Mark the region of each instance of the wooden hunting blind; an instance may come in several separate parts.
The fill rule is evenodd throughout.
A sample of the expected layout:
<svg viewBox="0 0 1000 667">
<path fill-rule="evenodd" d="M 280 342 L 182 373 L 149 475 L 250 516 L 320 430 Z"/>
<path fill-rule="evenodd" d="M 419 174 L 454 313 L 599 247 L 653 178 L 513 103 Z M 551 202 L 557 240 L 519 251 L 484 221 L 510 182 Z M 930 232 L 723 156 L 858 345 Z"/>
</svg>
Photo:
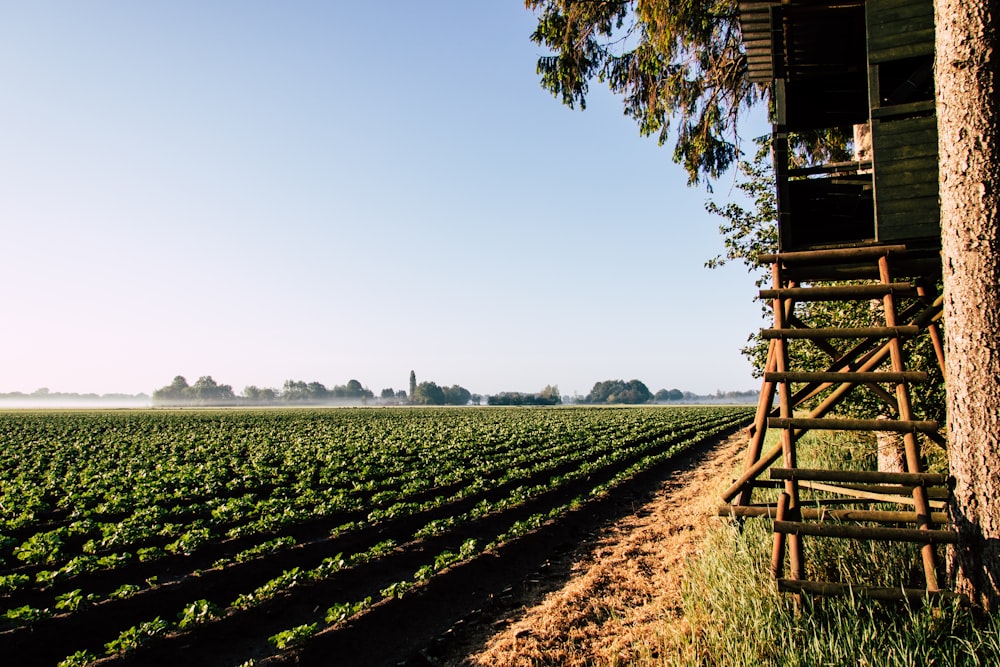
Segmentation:
<svg viewBox="0 0 1000 667">
<path fill-rule="evenodd" d="M 929 381 L 928 371 L 910 369 L 904 342 L 922 334 L 930 337 L 938 366 L 943 369 L 944 353 L 939 327 L 943 301 L 934 289 L 940 274 L 937 136 L 934 97 L 934 21 L 932 0 L 739 0 L 740 21 L 751 80 L 771 84 L 773 108 L 773 149 L 777 190 L 779 252 L 758 258 L 772 268 L 772 287 L 759 293 L 773 308 L 774 326 L 760 331 L 769 346 L 760 399 L 750 436 L 743 473 L 724 494 L 720 514 L 739 517 L 763 516 L 773 518 L 772 572 L 781 590 L 801 594 L 853 594 L 885 599 L 919 599 L 927 595 L 951 595 L 939 585 L 938 545 L 956 541 L 944 510 L 950 489 L 947 475 L 926 473 L 921 448 L 926 442 L 944 443 L 939 424 L 913 413 L 909 385 Z M 853 581 L 808 581 L 801 542 L 805 536 L 917 543 L 922 583 L 885 588 Z M 900 434 L 905 458 L 901 471 L 799 469 L 795 445 L 804 432 L 818 429 Z M 802 321 L 798 304 L 817 301 L 868 301 L 872 326 L 833 321 L 816 328 Z M 854 134 L 854 159 L 802 165 L 794 149 L 797 139 L 838 133 Z M 881 412 L 870 419 L 838 417 L 836 410 L 854 390 L 868 391 L 879 400 Z M 803 367 L 817 349 L 830 363 L 824 371 Z M 777 499 L 754 501 L 755 489 L 779 488 Z M 764 450 L 767 429 L 779 431 L 779 443 Z"/>
<path fill-rule="evenodd" d="M 933 75 L 934 29 L 932 0 L 801 0 L 790 2 L 771 0 L 740 0 L 739 7 L 751 81 L 772 84 L 774 112 L 774 150 L 778 192 L 781 251 L 905 242 L 912 247 L 939 247 L 937 148 Z M 789 162 L 789 135 L 833 128 L 855 132 L 855 161 L 797 167 Z M 870 142 L 870 154 L 858 150 Z"/>
</svg>

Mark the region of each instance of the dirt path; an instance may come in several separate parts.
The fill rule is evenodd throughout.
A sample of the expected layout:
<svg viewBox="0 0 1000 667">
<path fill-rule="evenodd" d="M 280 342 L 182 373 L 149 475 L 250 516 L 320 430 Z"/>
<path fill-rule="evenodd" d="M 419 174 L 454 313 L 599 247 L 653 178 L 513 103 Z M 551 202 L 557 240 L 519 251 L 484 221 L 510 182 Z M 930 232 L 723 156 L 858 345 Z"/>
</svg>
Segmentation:
<svg viewBox="0 0 1000 667">
<path fill-rule="evenodd" d="M 453 666 L 527 667 L 533 665 L 561 665 L 568 666 L 625 664 L 634 656 L 656 656 L 664 644 L 665 634 L 683 631 L 680 591 L 685 559 L 696 552 L 715 512 L 720 492 L 724 489 L 743 454 L 746 439 L 741 430 L 667 478 L 653 499 L 605 529 L 589 544 L 574 555 L 569 578 L 560 589 L 547 593 L 542 599 L 495 623 L 491 636 L 469 637 L 463 648 L 453 647 L 450 656 L 433 662 Z"/>
</svg>

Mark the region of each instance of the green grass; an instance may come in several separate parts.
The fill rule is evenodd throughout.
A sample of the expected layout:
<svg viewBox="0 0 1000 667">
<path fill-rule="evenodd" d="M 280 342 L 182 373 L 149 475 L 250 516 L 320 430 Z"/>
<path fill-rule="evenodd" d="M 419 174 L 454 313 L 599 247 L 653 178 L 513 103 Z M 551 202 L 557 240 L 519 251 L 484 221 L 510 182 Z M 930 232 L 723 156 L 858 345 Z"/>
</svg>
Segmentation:
<svg viewBox="0 0 1000 667">
<path fill-rule="evenodd" d="M 1000 665 L 1000 617 L 979 618 L 968 608 L 956 602 L 925 603 L 919 607 L 854 598 L 806 598 L 801 609 L 796 609 L 792 596 L 778 593 L 769 572 L 772 534 L 768 520 L 751 519 L 742 524 L 723 522 L 711 530 L 700 555 L 687 564 L 683 601 L 688 630 L 662 651 L 653 664 L 731 667 L 742 666 L 857 666 L 870 667 L 977 666 Z M 906 585 L 919 567 L 915 547 L 830 539 L 805 539 L 807 578 L 895 586 Z M 838 436 L 803 441 L 799 466 L 835 468 L 856 467 L 858 462 L 847 460 L 867 457 L 872 445 Z M 939 464 L 932 461 L 928 467 L 937 468 Z"/>
</svg>

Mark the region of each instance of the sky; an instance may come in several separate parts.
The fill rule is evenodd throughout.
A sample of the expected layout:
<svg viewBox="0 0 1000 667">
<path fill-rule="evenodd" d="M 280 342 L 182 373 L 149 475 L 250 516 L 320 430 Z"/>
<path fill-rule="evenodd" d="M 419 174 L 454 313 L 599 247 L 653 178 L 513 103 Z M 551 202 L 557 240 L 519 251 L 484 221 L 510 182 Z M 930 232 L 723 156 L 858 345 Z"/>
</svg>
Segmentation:
<svg viewBox="0 0 1000 667">
<path fill-rule="evenodd" d="M 731 175 L 706 188 L 689 187 L 669 145 L 660 147 L 623 114 L 621 101 L 594 83 L 585 111 L 571 110 L 540 87 L 534 64 L 544 50 L 528 39 L 536 20 L 520 1 L 348 2 L 238 0 L 151 2 L 46 0 L 10 4 L 0 25 L 0 217 L 4 249 L 0 270 L 0 392 L 150 393 L 181 374 L 191 382 L 206 374 L 240 392 L 247 385 L 279 388 L 289 379 L 340 385 L 354 378 L 373 391 L 407 388 L 409 375 L 482 394 L 559 387 L 563 394 L 586 394 L 598 380 L 639 378 L 652 390 L 676 388 L 701 393 L 758 387 L 739 349 L 762 323 L 753 280 L 742 265 L 709 270 L 702 264 L 723 250 L 718 218 L 704 211 L 709 197 L 722 203 L 736 196 Z M 745 140 L 765 130 L 753 122 L 742 130 Z"/>
</svg>

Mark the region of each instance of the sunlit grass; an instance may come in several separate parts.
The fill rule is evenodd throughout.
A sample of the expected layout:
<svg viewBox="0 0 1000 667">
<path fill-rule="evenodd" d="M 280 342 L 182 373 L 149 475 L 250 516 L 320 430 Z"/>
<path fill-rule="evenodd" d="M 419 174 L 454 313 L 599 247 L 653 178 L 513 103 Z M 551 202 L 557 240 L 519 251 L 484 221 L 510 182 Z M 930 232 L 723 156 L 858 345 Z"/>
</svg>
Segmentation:
<svg viewBox="0 0 1000 667">
<path fill-rule="evenodd" d="M 1000 617 L 977 618 L 970 609 L 957 602 L 926 603 L 917 607 L 851 597 L 806 599 L 798 610 L 792 597 L 778 592 L 769 572 L 772 534 L 769 520 L 750 519 L 743 523 L 721 522 L 709 532 L 701 552 L 688 562 L 683 593 L 684 623 L 679 631 L 665 633 L 662 650 L 636 664 L 734 667 L 739 666 L 813 666 L 912 667 L 932 665 L 981 666 L 1000 664 Z M 919 554 L 915 546 L 846 540 L 805 539 L 806 578 L 887 586 L 911 585 Z M 801 443 L 800 467 L 856 468 L 858 461 L 847 460 L 871 456 L 873 443 L 845 440 L 843 436 L 826 436 Z"/>
</svg>

